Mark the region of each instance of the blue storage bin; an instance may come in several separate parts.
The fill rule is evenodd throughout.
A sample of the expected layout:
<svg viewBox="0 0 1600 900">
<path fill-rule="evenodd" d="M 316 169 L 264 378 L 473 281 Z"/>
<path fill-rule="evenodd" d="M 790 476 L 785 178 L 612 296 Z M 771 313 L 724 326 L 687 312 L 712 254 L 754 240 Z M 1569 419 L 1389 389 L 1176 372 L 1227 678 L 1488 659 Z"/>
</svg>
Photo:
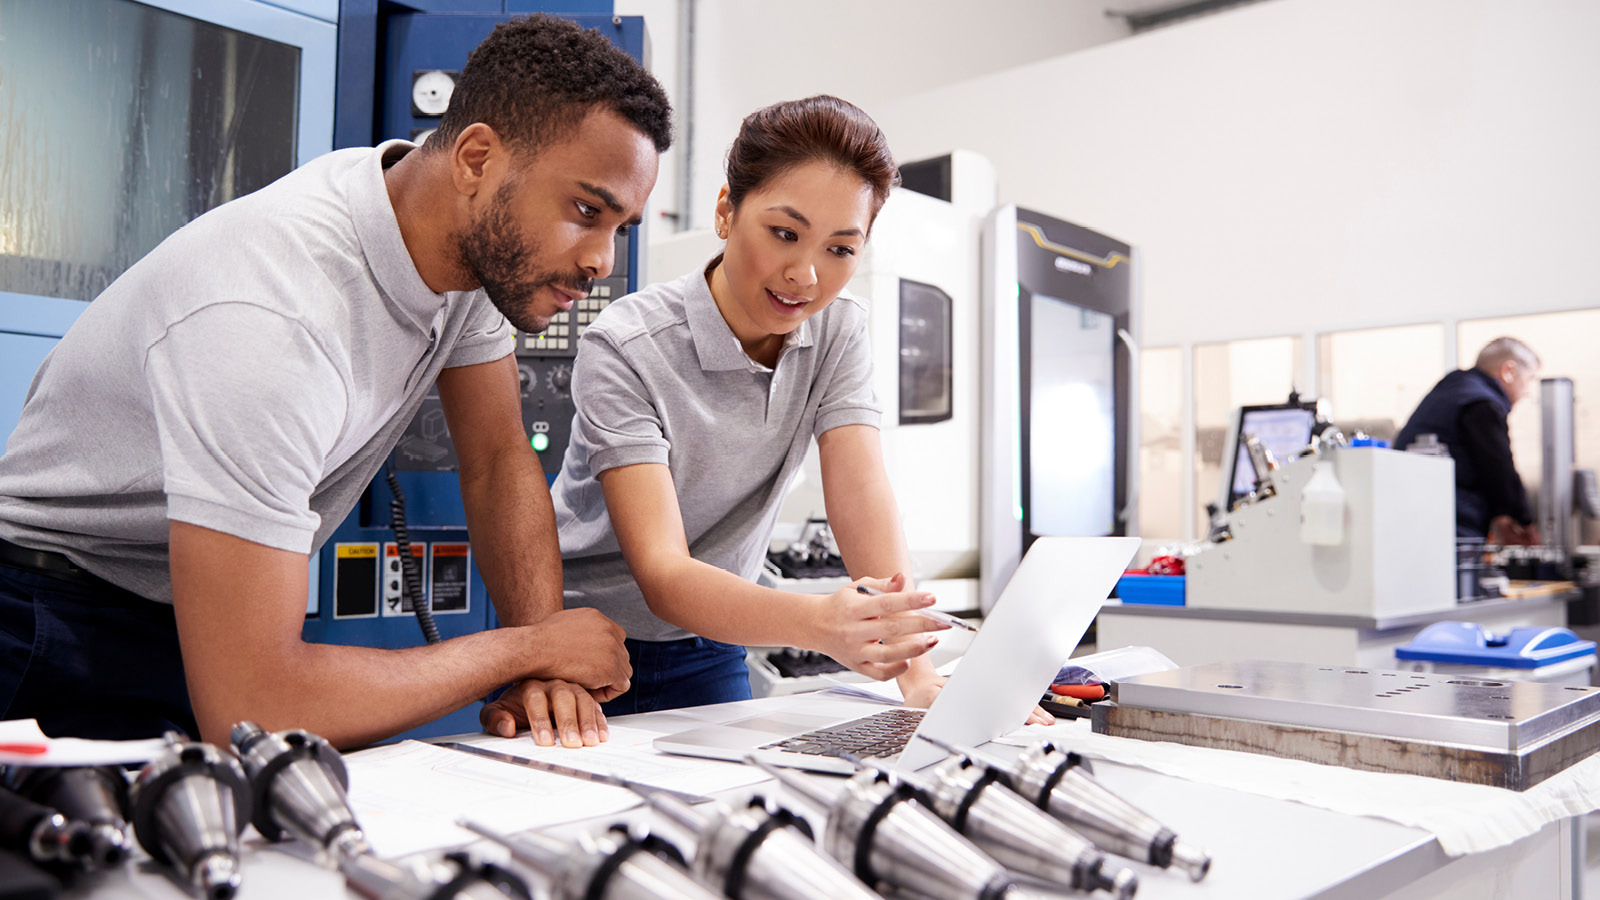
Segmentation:
<svg viewBox="0 0 1600 900">
<path fill-rule="evenodd" d="M 1570 629 L 1558 627 L 1517 627 L 1505 636 L 1494 635 L 1477 623 L 1448 621 L 1433 624 L 1424 629 L 1408 644 L 1396 648 L 1396 657 L 1402 660 L 1517 669 L 1534 669 L 1596 654 L 1596 642 L 1579 639 Z"/>
<path fill-rule="evenodd" d="M 1117 596 L 1123 603 L 1176 606 L 1185 605 L 1185 577 L 1181 575 L 1149 575 L 1127 574 L 1119 579 L 1116 589 Z"/>
</svg>

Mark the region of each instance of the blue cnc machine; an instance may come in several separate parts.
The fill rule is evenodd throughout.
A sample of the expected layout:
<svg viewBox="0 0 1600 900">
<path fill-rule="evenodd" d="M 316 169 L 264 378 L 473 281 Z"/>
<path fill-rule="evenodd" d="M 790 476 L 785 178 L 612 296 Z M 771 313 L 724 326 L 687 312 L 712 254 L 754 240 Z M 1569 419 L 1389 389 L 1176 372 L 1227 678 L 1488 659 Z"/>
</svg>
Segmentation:
<svg viewBox="0 0 1600 900">
<path fill-rule="evenodd" d="M 329 149 L 371 145 L 394 137 L 419 141 L 436 125 L 469 52 L 500 23 L 535 10 L 553 13 L 599 30 L 630 55 L 648 64 L 648 40 L 641 17 L 614 17 L 611 0 L 296 0 L 292 3 L 257 0 L 84 0 L 73 4 L 26 5 L 7 21 L 13 27 L 49 37 L 36 47 L 21 41 L 15 59 L 0 60 L 0 71 L 41 147 L 55 147 L 44 170 L 22 158 L 0 160 L 0 178 L 38 186 L 38 217 L 0 243 L 0 439 L 10 433 L 37 365 L 104 286 L 178 227 L 216 205 L 254 190 Z M 392 493 L 385 477 L 377 478 L 323 549 L 313 557 L 304 637 L 312 641 L 379 647 L 411 647 L 424 641 L 402 575 L 402 542 L 414 550 L 415 576 L 443 639 L 475 632 L 497 624 L 484 584 L 472 562 L 454 452 L 436 395 L 426 402 L 392 456 L 392 474 L 404 498 L 404 525 L 396 535 Z M 542 335 L 516 335 L 525 432 L 552 480 L 566 449 L 573 408 L 568 388 L 578 336 L 603 306 L 639 287 L 641 229 L 618 238 L 615 271 Z M 476 730 L 476 704 L 412 732 L 412 737 Z M 188 98 L 176 114 L 139 117 L 149 96 Z M 61 63 L 87 55 L 121 61 L 102 73 Z M 119 144 L 88 136 L 126 133 Z M 150 158 L 173 170 L 148 172 Z M 221 86 L 234 94 L 209 99 Z"/>
</svg>

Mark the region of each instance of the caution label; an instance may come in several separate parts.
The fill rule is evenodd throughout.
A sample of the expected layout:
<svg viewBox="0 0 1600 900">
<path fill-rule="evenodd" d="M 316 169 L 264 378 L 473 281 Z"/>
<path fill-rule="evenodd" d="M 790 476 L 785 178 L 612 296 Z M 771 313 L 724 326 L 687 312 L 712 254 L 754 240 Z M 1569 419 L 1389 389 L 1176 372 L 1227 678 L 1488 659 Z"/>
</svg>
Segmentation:
<svg viewBox="0 0 1600 900">
<path fill-rule="evenodd" d="M 369 618 L 379 615 L 378 602 L 379 572 L 378 546 L 374 543 L 349 544 L 341 543 L 335 546 L 335 570 L 333 582 L 334 591 L 333 606 L 335 619 Z"/>
<path fill-rule="evenodd" d="M 470 606 L 470 545 L 466 543 L 450 543 L 434 542 L 429 549 L 429 577 L 432 609 L 436 614 L 459 613 L 469 612 Z"/>
</svg>

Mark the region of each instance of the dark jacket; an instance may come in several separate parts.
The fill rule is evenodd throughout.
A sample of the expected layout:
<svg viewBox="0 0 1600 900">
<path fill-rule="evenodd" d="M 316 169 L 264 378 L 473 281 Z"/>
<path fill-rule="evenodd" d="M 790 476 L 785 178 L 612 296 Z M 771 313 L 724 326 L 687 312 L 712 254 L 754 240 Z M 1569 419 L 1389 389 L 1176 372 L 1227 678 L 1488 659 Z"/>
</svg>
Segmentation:
<svg viewBox="0 0 1600 900">
<path fill-rule="evenodd" d="M 1448 449 L 1455 464 L 1457 535 L 1485 537 L 1491 519 L 1506 514 L 1523 525 L 1532 522 L 1526 492 L 1512 461 L 1507 419 L 1512 404 L 1501 385 L 1490 375 L 1475 368 L 1448 373 L 1425 397 L 1395 439 L 1395 448 L 1404 449 L 1420 434 L 1433 433 Z"/>
</svg>

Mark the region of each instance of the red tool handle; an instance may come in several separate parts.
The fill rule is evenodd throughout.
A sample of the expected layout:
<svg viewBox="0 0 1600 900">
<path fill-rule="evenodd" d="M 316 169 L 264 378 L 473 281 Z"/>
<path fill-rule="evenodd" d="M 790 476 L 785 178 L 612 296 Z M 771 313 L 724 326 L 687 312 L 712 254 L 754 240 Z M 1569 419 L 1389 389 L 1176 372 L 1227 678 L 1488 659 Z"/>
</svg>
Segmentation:
<svg viewBox="0 0 1600 900">
<path fill-rule="evenodd" d="M 1090 701 L 1103 699 L 1107 696 L 1105 686 L 1101 684 L 1053 684 L 1050 688 L 1051 692 L 1057 695 L 1075 698 Z"/>
</svg>

